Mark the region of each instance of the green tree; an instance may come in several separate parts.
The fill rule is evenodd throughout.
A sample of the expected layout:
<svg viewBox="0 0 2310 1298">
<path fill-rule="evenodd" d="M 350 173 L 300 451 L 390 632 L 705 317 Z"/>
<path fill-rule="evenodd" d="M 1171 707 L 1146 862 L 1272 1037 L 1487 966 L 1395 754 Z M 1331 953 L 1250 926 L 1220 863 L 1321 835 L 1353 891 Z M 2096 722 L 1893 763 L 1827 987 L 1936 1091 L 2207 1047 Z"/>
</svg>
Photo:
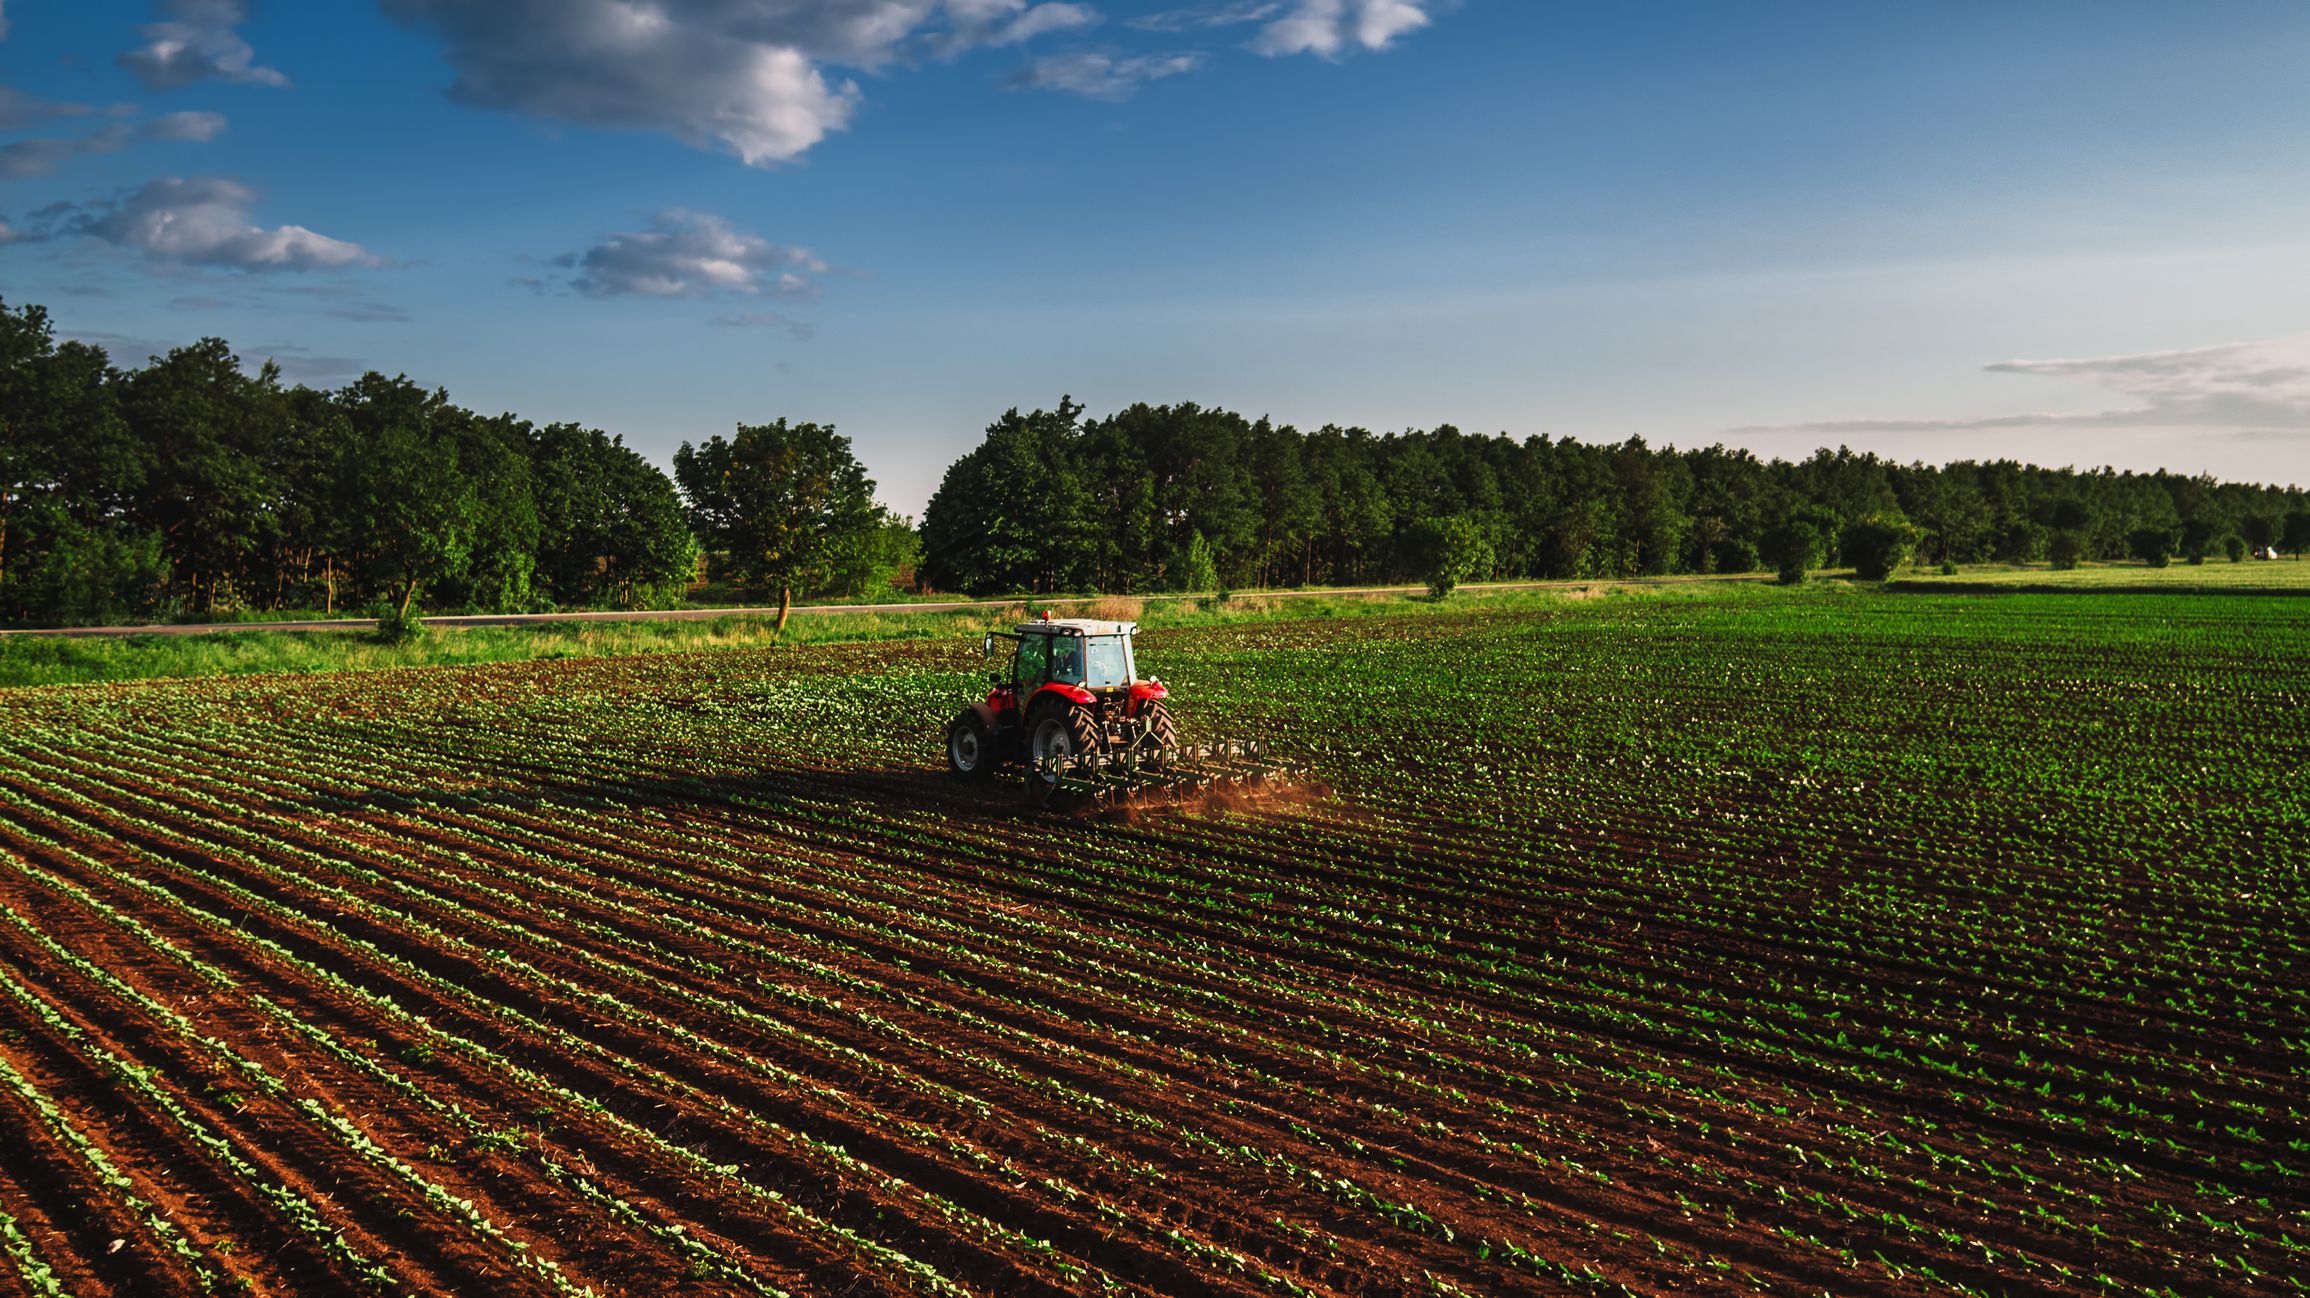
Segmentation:
<svg viewBox="0 0 2310 1298">
<path fill-rule="evenodd" d="M 1064 397 L 1056 410 L 1023 414 L 1014 407 L 988 427 L 982 443 L 951 466 L 925 509 L 922 525 L 924 580 L 935 588 L 979 595 L 1014 592 L 1049 593 L 1087 581 L 1101 565 L 1100 538 L 1129 519 L 1106 520 L 1093 515 L 1096 498 L 1083 479 L 1081 406 Z M 1153 566 L 1153 554 L 1141 553 L 1136 566 Z"/>
<path fill-rule="evenodd" d="M 1764 535 L 1759 549 L 1764 562 L 1773 567 L 1781 584 L 1801 584 L 1810 571 L 1820 566 L 1840 528 L 1839 520 L 1833 512 L 1817 504 L 1801 503 L 1788 510 L 1783 519 Z"/>
<path fill-rule="evenodd" d="M 2184 520 L 2180 530 L 2179 541 L 2180 554 L 2192 565 L 2203 565 L 2217 544 L 2222 531 L 2220 524 L 2211 517 L 2198 516 Z"/>
<path fill-rule="evenodd" d="M 418 597 L 435 584 L 459 577 L 470 560 L 483 506 L 468 476 L 461 470 L 456 440 L 427 430 L 391 423 L 374 431 L 342 458 L 339 497 L 368 562 L 368 576 L 390 605 L 389 624 L 409 625 Z"/>
<path fill-rule="evenodd" d="M 2153 568 L 2163 568 L 2169 565 L 2177 544 L 2177 530 L 2171 527 L 2153 525 L 2134 528 L 2128 535 L 2128 545 L 2131 555 Z"/>
<path fill-rule="evenodd" d="M 673 482 L 659 468 L 609 434 L 568 422 L 528 431 L 529 453 L 539 529 L 535 569 L 543 594 L 559 605 L 614 603 L 627 607 L 658 606 L 679 598 L 694 578 L 699 547 Z"/>
<path fill-rule="evenodd" d="M 2049 559 L 2052 567 L 2059 570 L 2071 570 L 2077 568 L 2086 553 L 2086 541 L 2083 532 L 2070 529 L 2061 529 L 2052 533 L 2047 549 Z"/>
<path fill-rule="evenodd" d="M 205 612 L 244 602 L 249 587 L 271 584 L 264 577 L 251 581 L 253 561 L 272 550 L 278 521 L 270 506 L 280 492 L 268 473 L 272 447 L 288 412 L 275 367 L 269 361 L 254 379 L 246 375 L 227 341 L 207 337 L 190 346 L 175 349 L 124 380 L 121 402 L 123 417 L 150 457 L 150 468 L 133 507 L 143 523 L 163 534 L 174 579 L 194 609 Z"/>
<path fill-rule="evenodd" d="M 1461 583 L 1487 572 L 1494 560 L 1494 551 L 1477 522 L 1466 515 L 1456 515 L 1422 522 L 1413 529 L 1411 547 L 1432 597 L 1445 598 Z"/>
<path fill-rule="evenodd" d="M 839 535 L 832 544 L 828 564 L 829 578 L 824 592 L 847 598 L 886 596 L 891 592 L 894 580 L 917 567 L 921 554 L 920 535 L 910 520 L 878 505 L 873 527 Z"/>
<path fill-rule="evenodd" d="M 1763 559 L 1775 568 L 1780 584 L 1802 584 L 1810 570 L 1818 566 L 1825 546 L 1820 531 L 1809 519 L 1789 518 L 1766 533 L 1761 550 Z"/>
<path fill-rule="evenodd" d="M 732 439 L 716 436 L 698 447 L 685 442 L 675 452 L 676 477 L 690 506 L 692 525 L 711 552 L 718 553 L 729 577 L 748 588 L 779 593 L 778 629 L 785 628 L 795 590 L 824 590 L 835 578 L 837 557 L 879 529 L 882 515 L 873 498 L 874 484 L 852 452 L 850 440 L 825 424 L 780 420 L 770 424 L 738 426 Z"/>
<path fill-rule="evenodd" d="M 2310 510 L 2296 509 L 2285 514 L 2280 529 L 2277 547 L 2293 555 L 2298 561 L 2304 550 L 2310 550 Z"/>
<path fill-rule="evenodd" d="M 1166 585 L 1168 589 L 1184 592 L 1209 592 L 1219 589 L 1220 579 L 1215 552 L 1201 531 L 1192 532 L 1186 546 L 1166 571 Z"/>
<path fill-rule="evenodd" d="M 1845 561 L 1853 565 L 1857 577 L 1869 581 L 1884 581 L 1906 561 L 1916 545 L 1918 531 L 1902 516 L 1878 514 L 1861 519 L 1844 528 L 1839 539 L 1840 552 Z"/>
</svg>

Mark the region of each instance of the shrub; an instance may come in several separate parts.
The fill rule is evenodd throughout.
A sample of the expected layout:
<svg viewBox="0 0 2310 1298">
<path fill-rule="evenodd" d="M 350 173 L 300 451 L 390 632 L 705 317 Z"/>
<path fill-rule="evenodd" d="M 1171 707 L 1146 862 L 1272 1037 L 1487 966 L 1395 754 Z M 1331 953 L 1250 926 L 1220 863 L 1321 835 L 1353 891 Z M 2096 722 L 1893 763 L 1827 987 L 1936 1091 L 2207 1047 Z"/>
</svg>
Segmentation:
<svg viewBox="0 0 2310 1298">
<path fill-rule="evenodd" d="M 2176 530 L 2170 527 L 2150 526 L 2134 529 L 2128 536 L 2129 550 L 2133 556 L 2153 568 L 2169 567 L 2178 540 Z"/>
<path fill-rule="evenodd" d="M 381 609 L 375 633 L 376 642 L 389 645 L 398 645 L 410 643 L 422 638 L 426 633 L 421 616 L 413 609 L 406 611 L 388 604 Z"/>
<path fill-rule="evenodd" d="M 1818 528 L 1806 519 L 1790 519 L 1770 530 L 1763 538 L 1762 557 L 1776 569 L 1779 583 L 1786 585 L 1802 584 L 1808 571 L 1819 564 L 1823 547 L 1823 538 Z"/>
<path fill-rule="evenodd" d="M 1439 599 L 1449 595 L 1457 585 L 1488 570 L 1494 561 L 1493 549 L 1476 523 L 1464 515 L 1454 515 L 1440 519 L 1424 521 L 1412 530 L 1409 547 L 1432 596 Z"/>
<path fill-rule="evenodd" d="M 2053 568 L 2061 570 L 2070 570 L 2078 567 L 2086 552 L 2086 542 L 2082 533 L 2073 529 L 2062 529 L 2053 533 L 2048 546 L 2048 554 Z"/>
<path fill-rule="evenodd" d="M 1874 515 L 1847 526 L 1840 539 L 1840 549 L 1845 559 L 1852 564 L 1858 577 L 1870 581 L 1884 581 L 1906 560 L 1916 543 L 1917 531 L 1906 519 L 1897 515 Z"/>
<path fill-rule="evenodd" d="M 1211 591 L 1219 585 L 1215 555 L 1209 543 L 1198 529 L 1192 533 L 1189 544 L 1169 575 L 1171 589 L 1184 592 Z"/>
</svg>

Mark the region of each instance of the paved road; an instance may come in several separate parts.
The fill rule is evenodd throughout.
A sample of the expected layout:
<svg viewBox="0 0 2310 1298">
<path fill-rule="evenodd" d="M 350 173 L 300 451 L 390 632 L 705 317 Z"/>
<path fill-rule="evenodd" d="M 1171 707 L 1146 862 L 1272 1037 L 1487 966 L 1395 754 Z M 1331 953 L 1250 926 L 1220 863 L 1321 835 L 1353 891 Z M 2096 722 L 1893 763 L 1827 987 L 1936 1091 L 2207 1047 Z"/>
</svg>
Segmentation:
<svg viewBox="0 0 2310 1298">
<path fill-rule="evenodd" d="M 548 622 L 710 620 L 727 616 L 776 617 L 776 607 L 730 607 L 627 611 L 573 612 L 425 617 L 425 626 L 440 629 L 516 626 Z M 374 620 L 342 618 L 322 620 L 188 624 L 160 624 L 0 630 L 0 636 L 44 635 L 76 637 L 143 635 L 179 635 L 273 631 L 367 631 L 375 628 Z M 1098 597 L 837 605 L 795 605 L 792 616 L 871 613 L 884 614 L 920 613 L 1013 607 L 1060 608 L 1097 602 Z M 1408 585 L 1359 588 L 1324 588 L 1240 593 L 1245 598 L 1279 598 L 1423 593 L 1425 586 Z M 1461 587 L 1465 590 L 1517 590 L 1583 587 L 1602 583 L 1598 580 L 1476 584 Z M 1756 579 L 1752 575 L 1737 577 L 1677 577 L 1642 579 L 1643 584 Z M 1154 601 L 1195 598 L 1200 596 L 1157 595 L 1138 598 Z"/>
</svg>

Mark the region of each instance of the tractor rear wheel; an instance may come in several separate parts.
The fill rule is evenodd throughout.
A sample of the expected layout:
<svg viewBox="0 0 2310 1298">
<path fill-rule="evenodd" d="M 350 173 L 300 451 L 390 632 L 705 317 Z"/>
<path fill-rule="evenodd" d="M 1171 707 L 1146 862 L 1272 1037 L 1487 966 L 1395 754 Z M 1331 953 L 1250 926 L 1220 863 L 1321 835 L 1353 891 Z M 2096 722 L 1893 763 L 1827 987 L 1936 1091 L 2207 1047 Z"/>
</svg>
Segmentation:
<svg viewBox="0 0 2310 1298">
<path fill-rule="evenodd" d="M 1058 774 L 1045 769 L 1045 763 L 1055 758 L 1063 765 L 1085 754 L 1100 751 L 1102 737 L 1092 708 L 1053 699 L 1034 707 L 1025 725 L 1030 766 L 1029 791 L 1038 805 L 1049 805 L 1059 784 Z"/>
<path fill-rule="evenodd" d="M 1158 754 L 1172 754 L 1180 745 L 1175 725 L 1163 703 L 1150 701 L 1145 706 L 1140 718 L 1143 743 L 1154 748 Z"/>
<path fill-rule="evenodd" d="M 965 711 L 950 724 L 947 737 L 947 753 L 951 772 L 966 779 L 983 779 L 992 773 L 997 764 L 991 737 L 984 723 L 974 711 Z"/>
</svg>

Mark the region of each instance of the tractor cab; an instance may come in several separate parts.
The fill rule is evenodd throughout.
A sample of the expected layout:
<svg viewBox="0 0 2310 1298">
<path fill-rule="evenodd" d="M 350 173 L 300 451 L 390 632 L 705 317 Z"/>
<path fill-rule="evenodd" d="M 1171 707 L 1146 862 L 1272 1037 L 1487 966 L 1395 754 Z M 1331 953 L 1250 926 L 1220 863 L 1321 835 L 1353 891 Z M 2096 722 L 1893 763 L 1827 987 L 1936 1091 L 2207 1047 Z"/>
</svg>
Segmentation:
<svg viewBox="0 0 2310 1298">
<path fill-rule="evenodd" d="M 1054 685 L 1071 698 L 1077 690 L 1100 696 L 1128 695 L 1136 681 L 1132 642 L 1135 623 L 1081 620 L 1022 622 L 1013 632 L 988 633 L 984 647 L 991 662 L 1010 660 L 991 674 L 992 685 L 1010 688 L 1013 706 Z"/>
</svg>

